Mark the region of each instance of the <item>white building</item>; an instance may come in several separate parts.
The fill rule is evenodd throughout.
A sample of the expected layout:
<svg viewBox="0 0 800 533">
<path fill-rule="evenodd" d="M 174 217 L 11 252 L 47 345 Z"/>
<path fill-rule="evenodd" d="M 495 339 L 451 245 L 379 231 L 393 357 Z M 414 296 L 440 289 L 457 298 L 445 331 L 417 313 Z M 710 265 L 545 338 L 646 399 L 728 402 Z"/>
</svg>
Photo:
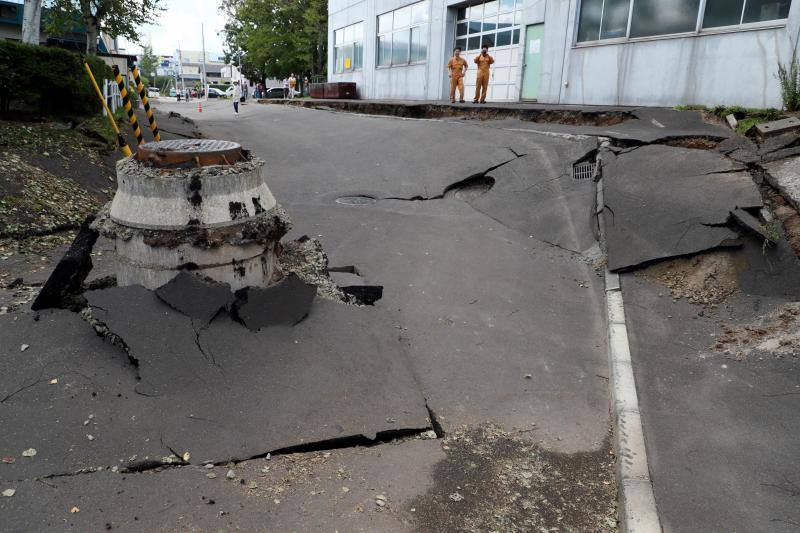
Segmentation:
<svg viewBox="0 0 800 533">
<path fill-rule="evenodd" d="M 492 44 L 490 52 L 495 58 L 489 92 L 489 101 L 534 101 L 564 104 L 633 105 L 722 104 L 755 107 L 781 107 L 780 89 L 776 78 L 778 62 L 789 62 L 800 28 L 800 3 L 789 0 L 494 0 L 486 2 L 467 2 L 455 0 L 329 0 L 328 81 L 356 81 L 361 99 L 445 99 L 450 89 L 445 65 L 455 46 L 461 46 L 471 67 L 464 81 L 470 101 L 476 80 L 473 60 L 483 42 Z"/>
</svg>

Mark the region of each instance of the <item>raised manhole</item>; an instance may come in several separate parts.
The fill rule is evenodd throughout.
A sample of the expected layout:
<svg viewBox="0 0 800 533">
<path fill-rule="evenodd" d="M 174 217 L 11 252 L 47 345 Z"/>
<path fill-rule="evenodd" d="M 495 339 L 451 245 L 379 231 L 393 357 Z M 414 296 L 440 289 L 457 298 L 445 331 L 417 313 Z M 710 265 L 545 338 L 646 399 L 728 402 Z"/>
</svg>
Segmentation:
<svg viewBox="0 0 800 533">
<path fill-rule="evenodd" d="M 135 156 L 138 160 L 159 168 L 171 168 L 216 165 L 232 165 L 247 158 L 240 144 L 230 141 L 206 139 L 177 139 L 146 143 L 140 146 Z"/>
<path fill-rule="evenodd" d="M 346 196 L 340 197 L 336 199 L 336 203 L 348 205 L 366 205 L 375 203 L 377 200 L 374 198 L 367 196 L 356 195 L 358 196 Z"/>
<path fill-rule="evenodd" d="M 597 165 L 596 162 L 588 161 L 590 162 L 584 162 L 573 165 L 573 170 L 572 175 L 573 179 L 580 180 L 589 180 L 593 179 Z"/>
</svg>

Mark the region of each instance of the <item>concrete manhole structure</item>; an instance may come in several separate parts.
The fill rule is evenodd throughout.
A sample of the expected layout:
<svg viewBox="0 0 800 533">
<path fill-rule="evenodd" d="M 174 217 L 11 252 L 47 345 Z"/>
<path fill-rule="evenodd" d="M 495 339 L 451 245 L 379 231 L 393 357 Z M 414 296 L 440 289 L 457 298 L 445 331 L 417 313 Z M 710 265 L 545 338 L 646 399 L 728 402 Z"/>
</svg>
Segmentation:
<svg viewBox="0 0 800 533">
<path fill-rule="evenodd" d="M 230 285 L 233 291 L 246 287 L 265 287 L 282 279 L 276 256 L 280 241 L 292 225 L 288 215 L 277 203 L 266 182 L 263 160 L 252 156 L 238 144 L 227 141 L 186 139 L 155 142 L 143 145 L 135 156 L 121 160 L 117 165 L 117 191 L 111 204 L 102 210 L 93 226 L 114 242 L 117 258 L 115 272 L 118 286 L 139 285 L 152 289 L 162 286 L 183 271 L 194 271 L 198 274 Z"/>
</svg>

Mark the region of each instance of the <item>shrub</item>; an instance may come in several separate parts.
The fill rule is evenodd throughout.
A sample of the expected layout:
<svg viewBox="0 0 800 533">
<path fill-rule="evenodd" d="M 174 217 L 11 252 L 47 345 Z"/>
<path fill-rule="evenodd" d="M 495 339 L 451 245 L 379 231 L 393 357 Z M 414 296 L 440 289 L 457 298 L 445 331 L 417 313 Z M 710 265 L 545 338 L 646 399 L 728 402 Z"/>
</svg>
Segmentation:
<svg viewBox="0 0 800 533">
<path fill-rule="evenodd" d="M 788 65 L 778 62 L 778 72 L 777 76 L 779 81 L 782 99 L 784 107 L 787 111 L 796 111 L 800 106 L 800 65 L 797 58 L 797 52 L 796 47 L 793 51 L 791 59 Z"/>
<path fill-rule="evenodd" d="M 59 48 L 29 45 L 3 39 L 0 43 L 0 114 L 5 114 L 11 111 L 29 113 L 37 113 L 43 116 L 85 116 L 99 112 L 100 104 L 83 66 L 83 60 L 79 54 Z M 86 58 L 97 80 L 111 77 L 111 69 L 100 59 L 92 55 Z"/>
</svg>

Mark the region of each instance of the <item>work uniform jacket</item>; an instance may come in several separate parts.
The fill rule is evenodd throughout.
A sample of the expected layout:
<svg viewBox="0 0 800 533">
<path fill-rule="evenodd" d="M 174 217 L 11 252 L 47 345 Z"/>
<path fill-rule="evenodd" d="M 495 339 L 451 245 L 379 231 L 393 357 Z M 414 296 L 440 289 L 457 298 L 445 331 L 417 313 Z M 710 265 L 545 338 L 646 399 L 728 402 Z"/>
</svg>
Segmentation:
<svg viewBox="0 0 800 533">
<path fill-rule="evenodd" d="M 480 54 L 475 57 L 474 61 L 477 66 L 477 73 L 478 77 L 488 77 L 490 65 L 494 63 L 493 57 L 487 53 L 486 55 Z"/>
<path fill-rule="evenodd" d="M 458 78 L 463 77 L 465 71 L 468 66 L 466 60 L 462 57 L 451 57 L 448 63 L 448 68 L 454 78 Z"/>
</svg>

